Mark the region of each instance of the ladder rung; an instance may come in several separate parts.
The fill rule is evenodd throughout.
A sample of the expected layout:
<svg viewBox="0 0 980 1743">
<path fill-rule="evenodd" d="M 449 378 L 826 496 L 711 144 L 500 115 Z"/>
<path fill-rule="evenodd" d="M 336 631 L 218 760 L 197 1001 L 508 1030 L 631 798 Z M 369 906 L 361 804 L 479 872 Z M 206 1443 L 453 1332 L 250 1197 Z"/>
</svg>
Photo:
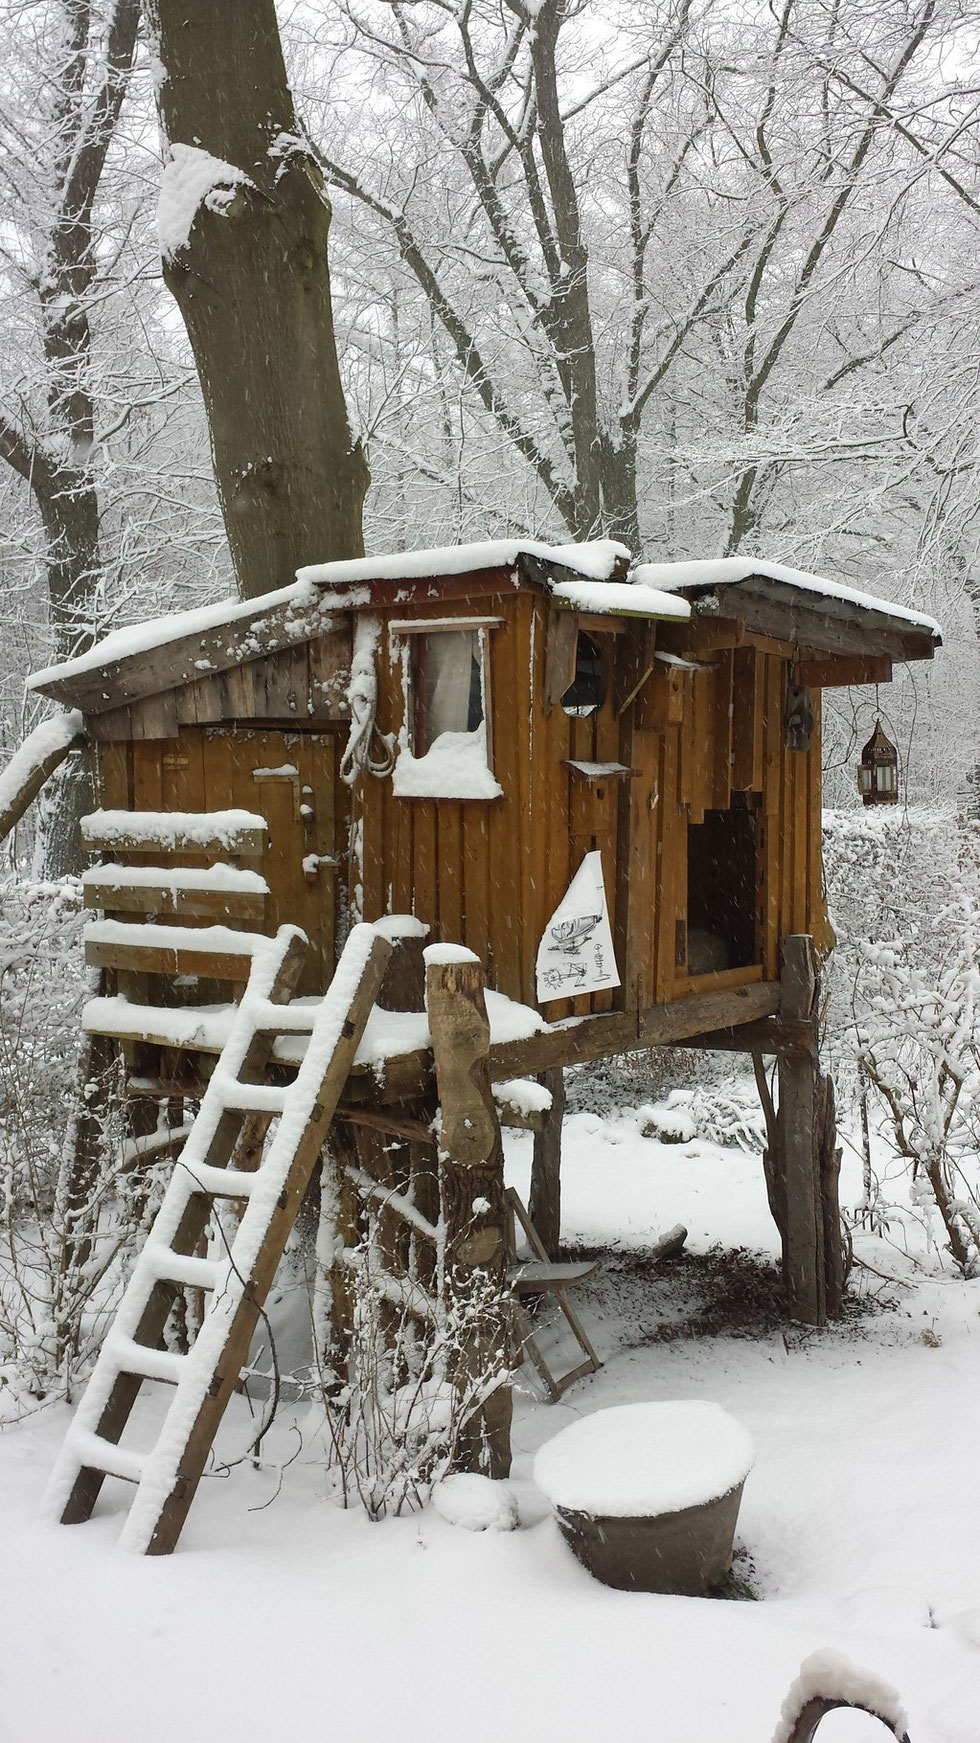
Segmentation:
<svg viewBox="0 0 980 1743">
<path fill-rule="evenodd" d="M 256 1173 L 218 1167 L 202 1162 L 186 1162 L 182 1156 L 175 1165 L 174 1180 L 178 1179 L 183 1171 L 188 1186 L 216 1198 L 248 1199 L 255 1188 L 258 1177 Z"/>
<path fill-rule="evenodd" d="M 140 1482 L 145 1462 L 145 1456 L 111 1442 L 91 1431 L 76 1425 L 70 1432 L 70 1447 L 81 1468 L 91 1469 L 135 1483 Z"/>
<path fill-rule="evenodd" d="M 263 1035 L 310 1035 L 316 1021 L 321 1001 L 317 1000 L 311 1004 L 297 1003 L 278 1005 L 266 1000 L 255 999 L 252 1008 L 256 1032 Z"/>
<path fill-rule="evenodd" d="M 183 1286 L 212 1290 L 218 1287 L 225 1277 L 227 1268 L 224 1263 L 199 1256 L 178 1254 L 167 1245 L 148 1245 L 145 1249 L 140 1262 L 150 1267 L 154 1275 L 161 1281 L 171 1282 Z"/>
<path fill-rule="evenodd" d="M 221 1101 L 226 1110 L 236 1112 L 257 1112 L 281 1116 L 285 1101 L 285 1090 L 280 1086 L 259 1083 L 247 1085 L 234 1080 L 226 1085 L 221 1084 Z"/>
<path fill-rule="evenodd" d="M 186 1358 L 181 1354 L 167 1350 L 153 1349 L 116 1333 L 112 1337 L 109 1347 L 111 1357 L 116 1363 L 120 1372 L 177 1385 Z"/>
</svg>

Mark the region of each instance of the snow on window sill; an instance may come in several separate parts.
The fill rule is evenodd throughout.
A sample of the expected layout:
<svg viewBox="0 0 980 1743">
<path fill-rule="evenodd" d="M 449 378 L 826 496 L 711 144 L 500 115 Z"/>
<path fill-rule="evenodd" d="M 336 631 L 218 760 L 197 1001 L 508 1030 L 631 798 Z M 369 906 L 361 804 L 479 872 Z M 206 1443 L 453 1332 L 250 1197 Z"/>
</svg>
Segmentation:
<svg viewBox="0 0 980 1743">
<path fill-rule="evenodd" d="M 425 754 L 417 758 L 403 745 L 393 771 L 393 793 L 395 797 L 452 800 L 492 800 L 504 797 L 502 789 L 488 766 L 485 725 L 469 732 L 445 732 L 438 737 Z"/>
</svg>

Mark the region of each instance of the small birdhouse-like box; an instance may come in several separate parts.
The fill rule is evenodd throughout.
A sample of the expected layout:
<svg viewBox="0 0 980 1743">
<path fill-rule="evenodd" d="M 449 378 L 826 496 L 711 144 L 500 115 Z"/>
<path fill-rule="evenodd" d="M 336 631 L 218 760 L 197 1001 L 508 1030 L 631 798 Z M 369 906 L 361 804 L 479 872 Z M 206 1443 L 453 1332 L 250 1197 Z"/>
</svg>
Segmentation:
<svg viewBox="0 0 980 1743">
<path fill-rule="evenodd" d="M 878 720 L 871 738 L 864 746 L 858 771 L 858 788 L 865 806 L 898 803 L 898 756 L 897 749 L 884 733 L 880 720 Z"/>
</svg>

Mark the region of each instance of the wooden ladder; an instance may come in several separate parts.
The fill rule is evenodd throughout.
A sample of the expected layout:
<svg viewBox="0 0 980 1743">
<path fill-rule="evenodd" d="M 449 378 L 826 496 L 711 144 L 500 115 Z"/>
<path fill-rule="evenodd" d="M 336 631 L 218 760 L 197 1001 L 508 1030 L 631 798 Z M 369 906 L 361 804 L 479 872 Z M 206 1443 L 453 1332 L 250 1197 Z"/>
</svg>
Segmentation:
<svg viewBox="0 0 980 1743">
<path fill-rule="evenodd" d="M 288 1002 L 305 958 L 306 937 L 290 926 L 254 947 L 246 990 L 194 1122 L 69 1432 L 48 1488 L 48 1510 L 66 1524 L 89 1519 L 107 1474 L 137 1484 L 122 1538 L 125 1547 L 147 1554 L 167 1554 L 175 1548 L 221 1419 L 247 1357 L 249 1344 L 318 1157 L 391 954 L 391 943 L 371 925 L 352 928 L 328 992 L 318 1006 L 291 1008 Z M 122 1435 L 146 1379 L 170 1382 L 176 1389 L 154 1448 L 145 1454 L 121 1445 Z M 188 1354 L 160 1349 L 168 1314 L 180 1289 L 199 1287 L 209 1298 L 200 1331 Z M 196 1253 L 218 1199 L 238 1201 L 245 1206 L 236 1234 L 224 1256 L 204 1258 Z M 284 1089 L 263 1081 L 277 1037 L 303 1032 L 310 1038 L 295 1080 Z M 257 1167 L 258 1144 L 249 1141 L 249 1121 L 280 1122 Z M 243 1152 L 252 1169 L 234 1165 Z"/>
</svg>

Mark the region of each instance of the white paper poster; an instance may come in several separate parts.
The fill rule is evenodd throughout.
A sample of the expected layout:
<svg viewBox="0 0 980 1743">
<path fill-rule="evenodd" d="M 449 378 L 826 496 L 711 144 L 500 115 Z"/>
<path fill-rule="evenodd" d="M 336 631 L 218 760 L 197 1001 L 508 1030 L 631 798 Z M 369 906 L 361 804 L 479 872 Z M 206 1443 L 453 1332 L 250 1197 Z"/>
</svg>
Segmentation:
<svg viewBox="0 0 980 1743">
<path fill-rule="evenodd" d="M 600 851 L 586 853 L 579 870 L 548 924 L 539 946 L 536 962 L 537 996 L 540 1003 L 620 986 L 609 924 Z"/>
</svg>

